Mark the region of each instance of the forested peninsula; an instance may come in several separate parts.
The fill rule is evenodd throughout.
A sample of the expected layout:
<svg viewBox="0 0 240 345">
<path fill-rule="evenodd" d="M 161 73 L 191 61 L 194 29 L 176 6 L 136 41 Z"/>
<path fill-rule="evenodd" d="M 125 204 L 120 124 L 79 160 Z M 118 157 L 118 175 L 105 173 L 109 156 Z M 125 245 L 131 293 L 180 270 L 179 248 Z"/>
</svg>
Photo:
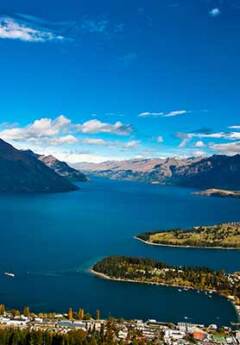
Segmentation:
<svg viewBox="0 0 240 345">
<path fill-rule="evenodd" d="M 173 266 L 150 259 L 134 257 L 116 256 L 111 256 L 103 259 L 95 264 L 92 269 L 92 272 L 103 278 L 113 280 L 152 284 L 169 286 L 206 291 L 215 292 L 226 297 L 232 296 L 232 301 L 233 299 L 237 305 L 240 301 L 240 274 L 239 272 L 228 274 L 223 271 L 214 271 L 208 268 L 202 267 Z"/>
<path fill-rule="evenodd" d="M 165 231 L 148 232 L 137 235 L 136 239 L 140 240 L 148 244 L 155 245 L 160 245 L 190 247 L 222 248 L 235 249 L 240 249 L 240 223 L 226 223 L 222 224 L 208 226 L 200 226 L 194 227 L 190 229 L 185 230 L 178 228 L 172 229 Z"/>
</svg>

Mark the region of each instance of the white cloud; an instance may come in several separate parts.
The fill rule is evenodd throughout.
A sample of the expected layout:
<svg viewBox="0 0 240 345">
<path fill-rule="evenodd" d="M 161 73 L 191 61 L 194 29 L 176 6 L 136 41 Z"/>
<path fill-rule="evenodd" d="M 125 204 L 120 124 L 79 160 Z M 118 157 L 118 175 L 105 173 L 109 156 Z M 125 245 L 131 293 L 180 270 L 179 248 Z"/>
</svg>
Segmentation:
<svg viewBox="0 0 240 345">
<path fill-rule="evenodd" d="M 189 136 L 192 138 L 207 138 L 220 139 L 224 139 L 233 140 L 240 139 L 240 132 L 217 132 L 213 133 L 189 133 Z"/>
<path fill-rule="evenodd" d="M 0 137 L 5 140 L 21 141 L 26 140 L 34 140 L 42 138 L 47 138 L 55 136 L 62 132 L 66 128 L 71 124 L 71 121 L 63 115 L 59 115 L 56 119 L 53 120 L 49 118 L 42 118 L 33 122 L 25 127 L 15 127 L 3 129 L 0 133 Z"/>
<path fill-rule="evenodd" d="M 127 142 L 116 141 L 106 140 L 99 138 L 83 138 L 85 139 L 80 139 L 80 142 L 89 145 L 95 145 L 106 146 L 112 148 L 116 148 L 131 149 L 136 148 L 140 143 L 140 141 L 136 140 L 131 140 Z"/>
<path fill-rule="evenodd" d="M 240 154 L 240 141 L 236 141 L 238 142 L 229 143 L 225 143 L 217 144 L 213 143 L 209 145 L 209 148 L 214 151 L 216 151 L 223 154 L 230 155 Z"/>
<path fill-rule="evenodd" d="M 196 151 L 192 151 L 192 155 L 195 157 L 202 157 L 206 155 L 206 152 L 205 152 L 201 150 L 194 150 Z"/>
<path fill-rule="evenodd" d="M 184 110 L 173 110 L 175 111 L 165 112 L 143 112 L 137 115 L 140 117 L 173 117 L 187 114 L 190 111 Z"/>
<path fill-rule="evenodd" d="M 200 148 L 205 146 L 204 142 L 200 140 L 195 143 L 195 147 L 196 147 Z"/>
<path fill-rule="evenodd" d="M 6 39 L 19 40 L 27 42 L 42 42 L 56 40 L 62 40 L 65 38 L 64 37 L 43 29 L 40 29 L 34 28 L 27 24 L 21 23 L 12 18 L 8 17 L 0 17 L 0 39 Z"/>
<path fill-rule="evenodd" d="M 228 128 L 233 129 L 240 129 L 240 125 L 231 125 L 233 126 L 229 126 Z"/>
<path fill-rule="evenodd" d="M 53 119 L 46 117 L 38 119 L 24 126 L 18 124 L 0 123 L 0 138 L 9 142 L 19 149 L 30 149 L 39 154 L 51 154 L 62 160 L 71 162 L 90 161 L 98 162 L 110 159 L 122 159 L 132 154 L 132 152 L 141 142 L 137 140 L 107 140 L 102 138 L 86 137 L 83 134 L 102 133 L 111 133 L 124 136 L 130 134 L 133 128 L 120 122 L 110 123 L 106 123 L 96 120 L 92 120 L 79 124 L 74 124 L 70 119 L 63 115 L 61 115 Z M 94 152 L 90 152 L 87 148 L 91 146 L 95 147 Z"/>
<path fill-rule="evenodd" d="M 179 147 L 183 148 L 184 147 L 194 138 L 196 138 L 203 139 L 201 138 L 210 139 L 215 139 L 234 140 L 240 140 L 240 132 L 215 132 L 211 133 L 203 132 L 194 132 L 190 133 L 177 133 L 176 135 L 180 140 L 181 138 L 181 142 L 179 146 Z M 202 141 L 200 139 L 195 145 L 195 146 L 200 145 L 202 145 Z"/>
<path fill-rule="evenodd" d="M 118 134 L 116 135 L 127 136 L 132 130 L 131 125 L 125 125 L 118 121 L 112 124 L 103 122 L 96 120 L 91 120 L 81 124 L 74 124 L 70 119 L 63 115 L 61 115 L 53 119 L 47 117 L 38 119 L 22 127 L 17 124 L 12 124 L 4 123 L 0 124 L 0 138 L 7 141 L 21 149 L 31 149 L 34 151 L 42 153 L 46 148 L 50 152 L 53 146 L 56 149 L 58 145 L 60 150 L 65 150 L 68 145 L 72 145 L 71 149 L 82 146 L 87 145 L 103 146 L 109 149 L 129 150 L 135 148 L 139 142 L 135 140 L 126 141 L 119 141 L 107 140 L 100 138 L 85 138 L 79 134 L 105 133 Z"/>
<path fill-rule="evenodd" d="M 51 139 L 47 142 L 50 144 L 56 145 L 61 144 L 73 144 L 78 142 L 79 140 L 75 136 L 71 135 L 67 135 L 63 136 Z"/>
<path fill-rule="evenodd" d="M 86 139 L 82 139 L 81 142 L 85 144 L 92 145 L 106 145 L 109 143 L 106 140 L 98 138 L 84 138 Z"/>
<path fill-rule="evenodd" d="M 94 119 L 92 120 L 86 121 L 85 123 L 76 125 L 76 128 L 79 132 L 84 133 L 92 134 L 99 133 L 108 133 L 120 135 L 128 135 L 132 132 L 132 128 L 130 125 L 126 125 L 119 121 L 115 122 L 114 124 L 106 123 L 103 122 L 99 120 Z"/>
<path fill-rule="evenodd" d="M 209 15 L 213 17 L 216 17 L 220 15 L 221 13 L 220 9 L 218 8 L 213 8 L 209 11 Z"/>
<path fill-rule="evenodd" d="M 123 147 L 128 149 L 135 148 L 139 145 L 140 141 L 136 140 L 132 140 L 128 142 L 124 144 L 123 143 Z"/>
<path fill-rule="evenodd" d="M 159 143 L 163 143 L 164 141 L 163 136 L 158 136 L 157 139 L 158 144 Z"/>
<path fill-rule="evenodd" d="M 225 138 L 228 138 L 234 140 L 240 140 L 240 132 L 233 132 L 229 133 L 229 135 Z"/>
</svg>

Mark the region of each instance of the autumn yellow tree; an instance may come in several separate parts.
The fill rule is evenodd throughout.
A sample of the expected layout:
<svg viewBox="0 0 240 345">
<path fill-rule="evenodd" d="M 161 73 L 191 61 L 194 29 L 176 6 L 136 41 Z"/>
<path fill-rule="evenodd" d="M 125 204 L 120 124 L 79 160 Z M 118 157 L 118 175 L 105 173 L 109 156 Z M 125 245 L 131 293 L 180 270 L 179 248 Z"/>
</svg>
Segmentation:
<svg viewBox="0 0 240 345">
<path fill-rule="evenodd" d="M 4 315 L 5 311 L 5 305 L 4 304 L 0 304 L 0 315 Z"/>
<path fill-rule="evenodd" d="M 68 318 L 69 320 L 73 320 L 73 310 L 74 309 L 70 308 L 68 310 L 67 316 L 68 314 Z"/>
<path fill-rule="evenodd" d="M 84 313 L 85 315 L 84 310 L 83 308 L 79 308 L 78 315 L 79 319 L 82 320 L 84 319 Z"/>
</svg>

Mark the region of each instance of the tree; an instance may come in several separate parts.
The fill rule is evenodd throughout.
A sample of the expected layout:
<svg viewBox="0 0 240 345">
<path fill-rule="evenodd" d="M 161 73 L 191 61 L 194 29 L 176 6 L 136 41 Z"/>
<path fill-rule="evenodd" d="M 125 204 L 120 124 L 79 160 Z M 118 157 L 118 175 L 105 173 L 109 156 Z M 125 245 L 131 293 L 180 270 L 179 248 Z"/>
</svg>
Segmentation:
<svg viewBox="0 0 240 345">
<path fill-rule="evenodd" d="M 27 306 L 25 306 L 23 311 L 23 315 L 26 317 L 29 317 L 30 315 L 30 308 Z"/>
<path fill-rule="evenodd" d="M 20 316 L 20 311 L 16 309 L 12 309 L 11 312 L 11 314 L 14 316 L 12 317 Z"/>
<path fill-rule="evenodd" d="M 69 307 L 68 311 L 67 315 L 68 313 L 68 318 L 69 320 L 73 320 L 73 310 L 74 309 L 70 308 Z"/>
<path fill-rule="evenodd" d="M 100 320 L 100 311 L 98 308 L 96 311 L 96 320 Z"/>
<path fill-rule="evenodd" d="M 84 319 L 84 315 L 85 313 L 83 308 L 79 308 L 78 315 L 79 319 L 82 320 Z"/>
<path fill-rule="evenodd" d="M 4 304 L 0 304 L 0 315 L 4 315 L 5 311 L 5 305 Z"/>
</svg>

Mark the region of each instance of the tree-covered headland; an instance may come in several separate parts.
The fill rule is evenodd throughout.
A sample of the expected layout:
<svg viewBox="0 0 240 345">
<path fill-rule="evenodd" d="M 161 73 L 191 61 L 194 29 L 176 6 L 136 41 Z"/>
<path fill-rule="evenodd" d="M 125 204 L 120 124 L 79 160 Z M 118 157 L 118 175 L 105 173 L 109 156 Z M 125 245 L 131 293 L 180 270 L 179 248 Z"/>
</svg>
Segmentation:
<svg viewBox="0 0 240 345">
<path fill-rule="evenodd" d="M 117 280 L 134 281 L 144 283 L 172 286 L 197 289 L 207 291 L 214 291 L 219 294 L 226 296 L 233 296 L 236 302 L 239 303 L 240 299 L 240 273 L 227 274 L 223 271 L 214 271 L 208 268 L 203 267 L 172 266 L 151 259 L 134 257 L 114 256 L 104 258 L 93 266 L 93 271 L 106 277 L 112 279 Z"/>
<path fill-rule="evenodd" d="M 162 231 L 148 232 L 137 235 L 136 238 L 150 244 L 154 244 L 176 246 L 204 247 L 215 248 L 227 248 L 240 249 L 240 223 L 227 223 L 210 226 L 200 226 L 185 230 L 179 228 Z"/>
</svg>

